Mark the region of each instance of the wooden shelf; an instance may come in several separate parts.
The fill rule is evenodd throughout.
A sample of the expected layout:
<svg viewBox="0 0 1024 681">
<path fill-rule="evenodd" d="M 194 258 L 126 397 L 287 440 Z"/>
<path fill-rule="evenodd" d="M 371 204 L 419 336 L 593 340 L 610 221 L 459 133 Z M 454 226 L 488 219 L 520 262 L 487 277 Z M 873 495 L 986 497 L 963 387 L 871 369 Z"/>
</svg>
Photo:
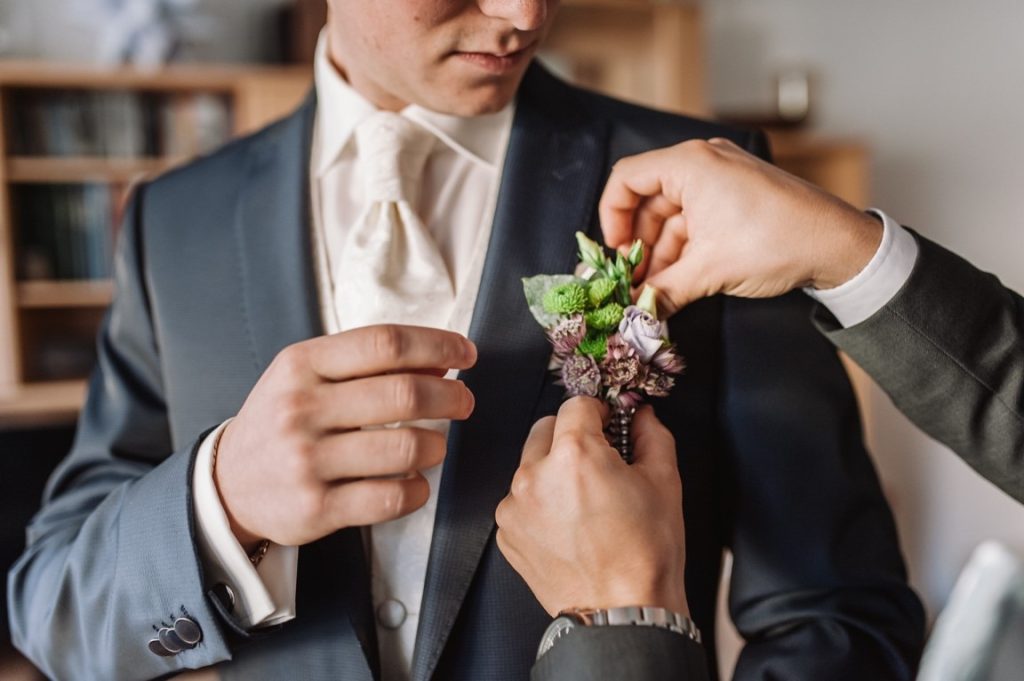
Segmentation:
<svg viewBox="0 0 1024 681">
<path fill-rule="evenodd" d="M 29 384 L 19 386 L 12 392 L 0 394 L 0 428 L 29 427 L 73 423 L 76 419 L 84 401 L 86 386 L 86 381 L 61 381 Z"/>
<path fill-rule="evenodd" d="M 108 280 L 97 280 L 93 281 L 43 281 L 21 282 L 17 286 L 18 307 L 35 309 L 81 307 L 104 307 L 110 304 L 113 290 L 112 282 Z"/>
<path fill-rule="evenodd" d="M 24 183 L 57 183 L 108 182 L 129 183 L 148 176 L 160 173 L 182 162 L 184 159 L 164 158 L 142 158 L 54 157 L 10 157 L 8 161 L 6 174 L 8 181 Z"/>
</svg>

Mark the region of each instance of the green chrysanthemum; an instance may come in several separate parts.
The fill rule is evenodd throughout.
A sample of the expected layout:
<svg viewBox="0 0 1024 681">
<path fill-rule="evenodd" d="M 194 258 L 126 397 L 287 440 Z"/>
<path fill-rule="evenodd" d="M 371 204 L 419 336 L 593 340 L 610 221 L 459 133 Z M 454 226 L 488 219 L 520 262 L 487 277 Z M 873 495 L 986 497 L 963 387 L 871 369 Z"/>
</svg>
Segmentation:
<svg viewBox="0 0 1024 681">
<path fill-rule="evenodd" d="M 590 302 L 593 307 L 600 307 L 615 290 L 617 285 L 613 279 L 601 278 L 593 281 L 589 284 L 587 290 Z"/>
<path fill-rule="evenodd" d="M 607 352 L 607 335 L 603 333 L 597 333 L 591 332 L 581 341 L 577 349 L 580 354 L 591 356 L 594 360 L 599 362 L 603 360 Z"/>
<path fill-rule="evenodd" d="M 604 331 L 610 330 L 616 328 L 619 324 L 623 317 L 624 309 L 619 303 L 611 302 L 596 310 L 586 313 L 585 318 L 588 328 Z"/>
<path fill-rule="evenodd" d="M 570 283 L 554 287 L 545 293 L 543 299 L 543 306 L 546 311 L 553 314 L 568 315 L 584 311 L 587 305 L 587 293 L 583 286 L 577 283 Z"/>
</svg>

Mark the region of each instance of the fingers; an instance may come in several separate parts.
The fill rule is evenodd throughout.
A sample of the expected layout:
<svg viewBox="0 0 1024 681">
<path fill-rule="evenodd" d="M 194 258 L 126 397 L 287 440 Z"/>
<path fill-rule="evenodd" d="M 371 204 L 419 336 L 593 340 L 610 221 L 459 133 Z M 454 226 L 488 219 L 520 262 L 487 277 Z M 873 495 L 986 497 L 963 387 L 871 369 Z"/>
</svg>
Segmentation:
<svg viewBox="0 0 1024 681">
<path fill-rule="evenodd" d="M 532 428 L 524 445 L 520 466 L 524 466 L 542 459 L 550 452 L 554 433 L 556 418 L 552 416 L 548 416 L 537 421 Z"/>
<path fill-rule="evenodd" d="M 678 259 L 650 276 L 645 283 L 656 288 L 659 292 L 658 303 L 658 311 L 661 316 L 666 318 L 671 316 L 687 305 L 705 296 L 708 290 L 706 282 L 702 281 L 702 276 L 698 270 L 695 261 L 682 253 Z"/>
<path fill-rule="evenodd" d="M 644 404 L 635 414 L 631 428 L 631 435 L 633 442 L 634 466 L 644 469 L 663 471 L 669 469 L 677 471 L 678 467 L 677 455 L 674 437 L 668 429 L 658 420 L 652 407 Z"/>
<path fill-rule="evenodd" d="M 592 438 L 596 438 L 604 443 L 604 428 L 609 415 L 609 408 L 603 401 L 587 397 L 575 397 L 568 400 L 561 406 L 554 424 L 553 440 L 556 447 L 559 440 L 567 439 L 571 441 Z"/>
<path fill-rule="evenodd" d="M 442 462 L 446 453 L 446 439 L 440 432 L 422 428 L 409 427 L 393 429 L 362 430 L 330 435 L 318 440 L 312 459 L 313 472 L 317 479 L 324 481 L 405 474 L 432 468 Z"/>
<path fill-rule="evenodd" d="M 439 369 L 467 369 L 475 364 L 477 355 L 474 344 L 461 335 L 440 329 L 394 325 L 375 325 L 329 336 L 325 336 L 292 346 L 283 352 L 298 356 L 297 360 L 306 364 L 320 377 L 326 380 L 340 381 L 377 375 L 383 373 L 408 370 Z"/>
<path fill-rule="evenodd" d="M 677 213 L 666 220 L 658 239 L 654 241 L 648 258 L 649 265 L 646 271 L 647 276 L 654 275 L 675 263 L 680 257 L 686 244 L 687 239 L 685 214 Z"/>
<path fill-rule="evenodd" d="M 395 374 L 320 385 L 310 391 L 314 398 L 295 407 L 297 424 L 322 432 L 349 429 L 423 419 L 464 419 L 469 417 L 475 404 L 474 396 L 461 381 L 420 374 Z"/>
<path fill-rule="evenodd" d="M 599 203 L 599 218 L 606 243 L 614 248 L 629 244 L 634 237 L 635 219 L 638 208 L 645 198 L 663 195 L 661 177 L 665 162 L 665 150 L 658 150 L 622 159 L 615 164 Z M 665 212 L 664 203 L 656 203 L 651 218 Z"/>
<path fill-rule="evenodd" d="M 327 491 L 323 498 L 323 514 L 326 521 L 336 527 L 361 526 L 384 522 L 405 516 L 423 506 L 429 497 L 429 485 L 423 475 L 413 474 L 406 479 L 369 479 L 350 482 L 338 483 Z"/>
</svg>

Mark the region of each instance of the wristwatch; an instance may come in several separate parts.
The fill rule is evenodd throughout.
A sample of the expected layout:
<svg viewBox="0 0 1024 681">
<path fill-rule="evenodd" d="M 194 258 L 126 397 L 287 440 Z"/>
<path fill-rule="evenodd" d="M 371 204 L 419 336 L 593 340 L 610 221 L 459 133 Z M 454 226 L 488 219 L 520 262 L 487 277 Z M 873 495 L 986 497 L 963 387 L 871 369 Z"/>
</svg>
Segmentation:
<svg viewBox="0 0 1024 681">
<path fill-rule="evenodd" d="M 541 641 L 537 655 L 538 659 L 575 628 L 583 626 L 649 626 L 666 629 L 685 636 L 698 643 L 702 641 L 699 630 L 690 618 L 660 607 L 629 606 L 606 609 L 573 609 L 560 612 L 548 627 Z"/>
</svg>

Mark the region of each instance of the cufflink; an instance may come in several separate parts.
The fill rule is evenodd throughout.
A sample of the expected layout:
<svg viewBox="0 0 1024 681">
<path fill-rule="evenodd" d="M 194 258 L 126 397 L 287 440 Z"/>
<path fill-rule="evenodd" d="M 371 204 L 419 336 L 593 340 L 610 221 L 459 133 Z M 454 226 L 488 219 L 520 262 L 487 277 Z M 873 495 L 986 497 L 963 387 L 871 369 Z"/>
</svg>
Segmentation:
<svg viewBox="0 0 1024 681">
<path fill-rule="evenodd" d="M 163 657 L 169 657 L 193 648 L 202 640 L 201 628 L 192 618 L 183 616 L 178 618 L 169 626 L 163 626 L 158 629 L 156 637 L 147 641 L 147 647 L 153 654 Z"/>
</svg>

